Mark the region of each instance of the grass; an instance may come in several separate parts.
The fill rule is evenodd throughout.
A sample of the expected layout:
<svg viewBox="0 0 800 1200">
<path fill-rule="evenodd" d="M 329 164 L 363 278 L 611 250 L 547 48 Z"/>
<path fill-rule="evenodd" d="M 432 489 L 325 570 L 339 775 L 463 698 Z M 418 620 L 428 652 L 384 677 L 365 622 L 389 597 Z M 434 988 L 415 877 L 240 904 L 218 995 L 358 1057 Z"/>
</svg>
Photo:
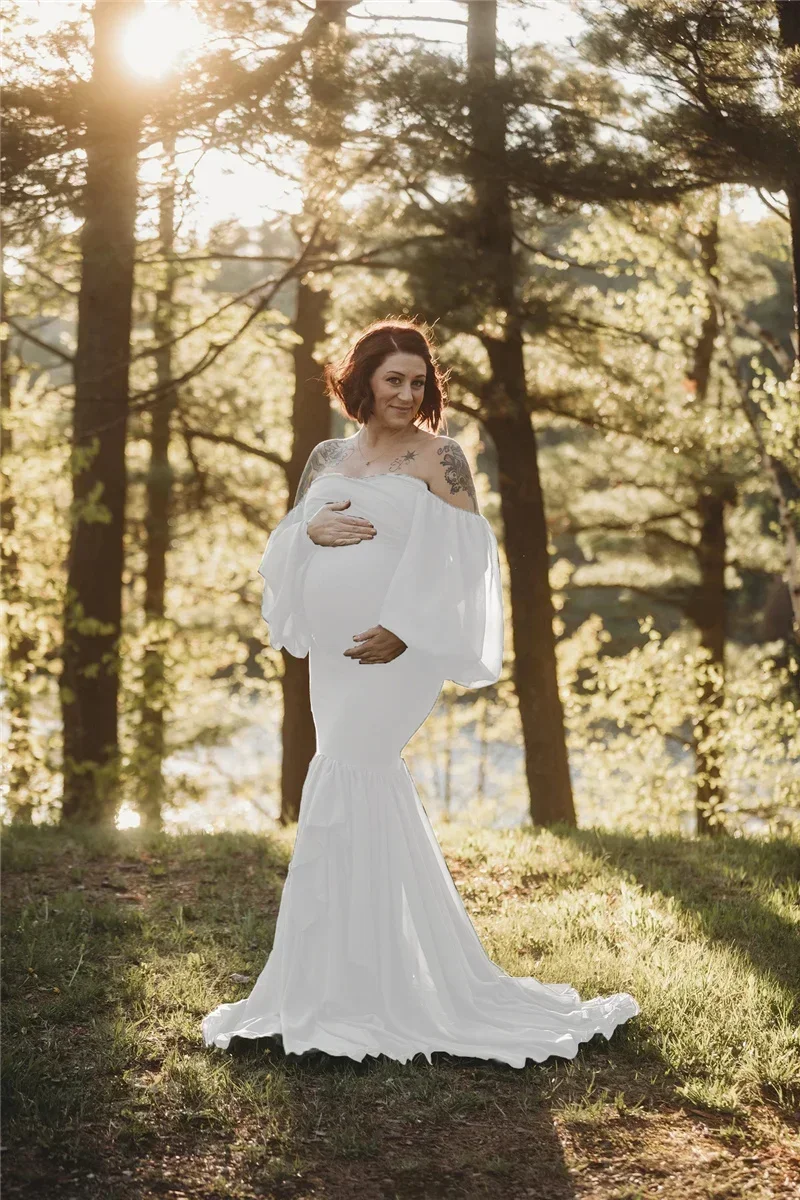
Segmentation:
<svg viewBox="0 0 800 1200">
<path fill-rule="evenodd" d="M 715 844 L 584 831 L 492 831 L 445 824 L 436 833 L 487 952 L 510 973 L 574 984 L 584 996 L 629 989 L 641 1003 L 642 1015 L 616 1031 L 610 1044 L 599 1034 L 572 1061 L 554 1058 L 522 1069 L 435 1054 L 433 1063 L 284 1055 L 277 1042 L 237 1043 L 232 1054 L 202 1046 L 200 1018 L 218 1003 L 246 996 L 268 953 L 294 835 L 289 829 L 263 837 L 240 835 L 65 834 L 55 828 L 7 829 L 3 837 L 4 951 L 3 982 L 4 1196 L 31 1198 L 297 1198 L 540 1197 L 544 1200 L 722 1200 L 796 1197 L 800 1165 L 800 957 L 797 940 L 800 843 L 723 840 Z"/>
</svg>

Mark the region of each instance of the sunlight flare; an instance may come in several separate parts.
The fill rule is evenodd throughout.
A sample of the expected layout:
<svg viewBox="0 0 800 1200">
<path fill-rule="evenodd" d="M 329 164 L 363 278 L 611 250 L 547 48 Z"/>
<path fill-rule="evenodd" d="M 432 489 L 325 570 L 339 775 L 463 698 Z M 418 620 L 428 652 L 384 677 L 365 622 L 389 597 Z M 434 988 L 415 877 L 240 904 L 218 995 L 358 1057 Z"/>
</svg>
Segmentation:
<svg viewBox="0 0 800 1200">
<path fill-rule="evenodd" d="M 139 813 L 126 802 L 121 805 L 115 821 L 116 828 L 120 830 L 138 828 L 141 823 L 141 817 Z"/>
<path fill-rule="evenodd" d="M 175 3 L 170 0 L 149 0 L 144 10 L 132 18 L 126 29 L 122 44 L 122 57 L 127 66 L 139 76 L 151 79 L 163 78 L 183 57 L 201 45 L 206 31 L 193 8 L 185 3 Z"/>
</svg>

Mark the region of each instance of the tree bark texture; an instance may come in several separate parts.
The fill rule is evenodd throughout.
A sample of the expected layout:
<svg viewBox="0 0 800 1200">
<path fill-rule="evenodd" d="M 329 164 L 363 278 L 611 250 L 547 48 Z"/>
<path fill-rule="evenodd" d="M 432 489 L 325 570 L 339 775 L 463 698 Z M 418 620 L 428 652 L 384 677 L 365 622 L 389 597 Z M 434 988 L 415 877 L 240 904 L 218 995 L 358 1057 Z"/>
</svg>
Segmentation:
<svg viewBox="0 0 800 1200">
<path fill-rule="evenodd" d="M 731 482 L 724 474 L 710 470 L 706 479 L 700 481 L 701 490 L 696 507 L 699 523 L 699 537 L 694 551 L 700 582 L 691 599 L 690 614 L 698 629 L 703 659 L 699 665 L 697 678 L 698 718 L 693 731 L 696 778 L 695 808 L 697 834 L 717 836 L 725 832 L 722 811 L 726 798 L 722 775 L 722 756 L 718 740 L 724 715 L 725 689 L 725 651 L 727 636 L 727 596 L 725 580 L 726 554 L 726 505 L 735 499 Z M 700 412 L 711 403 L 711 378 L 716 342 L 720 329 L 719 311 L 710 286 L 706 301 L 706 309 L 694 355 L 692 376 L 695 386 L 695 400 Z M 715 285 L 719 256 L 719 201 L 717 195 L 715 211 L 700 234 L 700 260 L 703 272 L 711 285 Z"/>
<path fill-rule="evenodd" d="M 298 281 L 295 331 L 303 340 L 294 346 L 295 389 L 293 398 L 292 417 L 294 434 L 292 456 L 287 469 L 290 496 L 295 496 L 303 469 L 314 447 L 331 436 L 331 413 L 329 400 L 324 392 L 321 367 L 314 355 L 315 348 L 325 335 L 329 294 L 325 291 L 313 291 L 303 279 Z M 282 683 L 284 712 L 282 738 L 281 795 L 281 823 L 289 823 L 298 820 L 303 783 L 316 746 L 316 734 L 310 705 L 308 659 L 296 659 L 284 649 L 282 653 L 284 665 Z"/>
<path fill-rule="evenodd" d="M 700 668 L 697 681 L 699 716 L 693 732 L 697 778 L 696 803 L 696 828 L 699 835 L 718 836 L 725 833 L 722 809 L 726 796 L 722 778 L 722 754 L 717 741 L 724 718 L 725 684 L 725 652 L 727 636 L 727 597 L 725 585 L 726 550 L 726 498 L 718 492 L 710 492 L 700 497 L 697 508 L 700 519 L 700 535 L 696 550 L 696 557 L 700 572 L 700 582 L 694 597 L 693 615 L 699 631 L 701 647 L 705 656 Z"/>
<path fill-rule="evenodd" d="M 314 447 L 331 436 L 331 408 L 325 391 L 321 364 L 316 357 L 316 348 L 326 335 L 326 322 L 330 296 L 327 290 L 313 290 L 304 278 L 298 281 L 295 331 L 301 339 L 294 347 L 295 387 L 292 408 L 293 446 L 287 473 L 290 497 L 296 495 L 302 472 Z M 282 680 L 283 710 L 280 819 L 283 824 L 298 820 L 303 785 L 316 745 L 316 734 L 310 704 L 308 660 L 295 658 L 284 650 L 282 654 L 284 665 Z M 347 11 L 353 5 L 343 0 L 317 0 L 316 13 L 325 12 L 330 25 L 312 52 L 310 87 L 314 108 L 312 124 L 318 140 L 327 146 L 325 157 L 335 165 L 343 134 L 335 105 L 329 112 L 325 103 L 326 78 L 329 68 L 339 64 L 339 32 L 345 28 Z M 307 174 L 310 179 L 326 165 L 312 144 L 307 157 Z M 322 231 L 319 240 L 320 252 L 333 256 L 336 251 L 336 243 Z"/>
<path fill-rule="evenodd" d="M 800 646 L 800 490 L 797 467 L 790 470 L 783 464 L 767 456 L 767 464 L 770 471 L 786 548 L 786 576 L 792 607 L 795 641 Z M 800 152 L 794 161 L 794 171 L 786 184 L 791 232 L 793 275 L 795 328 L 794 332 L 795 374 L 800 360 Z M 795 98 L 800 89 L 800 8 L 795 0 L 777 0 L 780 39 L 783 49 L 795 52 L 795 59 L 786 73 L 785 86 L 793 91 Z"/>
<path fill-rule="evenodd" d="M 486 293 L 487 313 L 500 332 L 481 335 L 489 358 L 491 378 L 486 394 L 484 424 L 496 447 L 499 472 L 501 506 L 510 579 L 515 686 L 519 703 L 532 822 L 543 825 L 561 822 L 574 826 L 576 819 L 569 770 L 563 712 L 558 686 L 553 604 L 549 578 L 548 535 L 545 506 L 538 466 L 538 450 L 527 391 L 517 293 L 511 206 L 505 157 L 506 121 L 496 74 L 497 37 L 495 0 L 469 0 L 467 37 L 472 148 L 470 170 L 475 203 L 474 239 L 476 254 L 476 275 Z"/>
<path fill-rule="evenodd" d="M 795 355 L 800 357 L 800 151 L 794 162 L 794 170 L 786 184 L 791 230 L 794 295 L 795 337 Z M 779 32 L 782 49 L 789 51 L 800 51 L 800 6 L 796 0 L 777 0 Z M 785 87 L 796 93 L 800 89 L 800 56 L 786 72 Z"/>
<path fill-rule="evenodd" d="M 113 823 L 119 765 L 117 701 L 118 697 L 126 473 L 125 454 L 129 397 L 128 385 L 132 295 L 134 272 L 139 114 L 135 91 L 121 73 L 118 45 L 123 26 L 141 5 L 98 0 L 93 11 L 94 35 L 93 75 L 87 90 L 86 143 L 86 176 L 82 199 L 81 266 L 72 443 L 73 500 L 63 627 L 63 667 L 61 679 L 64 774 L 62 821 Z"/>
</svg>

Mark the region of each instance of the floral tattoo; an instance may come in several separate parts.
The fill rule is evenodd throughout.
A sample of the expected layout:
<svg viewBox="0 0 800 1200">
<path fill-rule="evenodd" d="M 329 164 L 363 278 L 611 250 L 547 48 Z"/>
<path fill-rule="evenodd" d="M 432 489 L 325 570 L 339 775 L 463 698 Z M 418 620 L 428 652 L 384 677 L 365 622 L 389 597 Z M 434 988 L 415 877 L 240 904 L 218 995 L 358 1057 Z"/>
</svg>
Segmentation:
<svg viewBox="0 0 800 1200">
<path fill-rule="evenodd" d="M 452 441 L 436 450 L 444 473 L 446 482 L 449 486 L 451 495 L 465 490 L 468 494 L 475 512 L 479 511 L 477 496 L 469 465 L 463 450 L 457 442 Z"/>
<path fill-rule="evenodd" d="M 312 452 L 302 474 L 295 499 L 295 505 L 303 498 L 313 480 L 332 466 L 337 466 L 351 455 L 352 450 L 337 439 L 333 439 L 319 444 Z"/>
</svg>

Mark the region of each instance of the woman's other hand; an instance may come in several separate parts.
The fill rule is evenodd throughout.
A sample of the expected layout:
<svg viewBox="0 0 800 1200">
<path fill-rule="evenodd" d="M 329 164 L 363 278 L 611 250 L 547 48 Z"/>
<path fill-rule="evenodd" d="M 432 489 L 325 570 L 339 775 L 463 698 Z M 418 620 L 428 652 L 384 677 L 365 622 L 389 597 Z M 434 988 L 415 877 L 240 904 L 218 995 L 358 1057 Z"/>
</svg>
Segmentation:
<svg viewBox="0 0 800 1200">
<path fill-rule="evenodd" d="M 308 535 L 315 544 L 322 546 L 339 546 L 356 544 L 360 541 L 374 537 L 378 532 L 368 519 L 342 515 L 340 511 L 351 504 L 350 499 L 338 502 L 329 502 L 308 522 L 306 527 Z"/>
<path fill-rule="evenodd" d="M 391 661 L 407 650 L 407 644 L 395 634 L 378 624 L 362 633 L 354 635 L 353 641 L 361 643 L 343 652 L 344 656 L 357 659 L 362 663 L 386 663 Z"/>
</svg>

